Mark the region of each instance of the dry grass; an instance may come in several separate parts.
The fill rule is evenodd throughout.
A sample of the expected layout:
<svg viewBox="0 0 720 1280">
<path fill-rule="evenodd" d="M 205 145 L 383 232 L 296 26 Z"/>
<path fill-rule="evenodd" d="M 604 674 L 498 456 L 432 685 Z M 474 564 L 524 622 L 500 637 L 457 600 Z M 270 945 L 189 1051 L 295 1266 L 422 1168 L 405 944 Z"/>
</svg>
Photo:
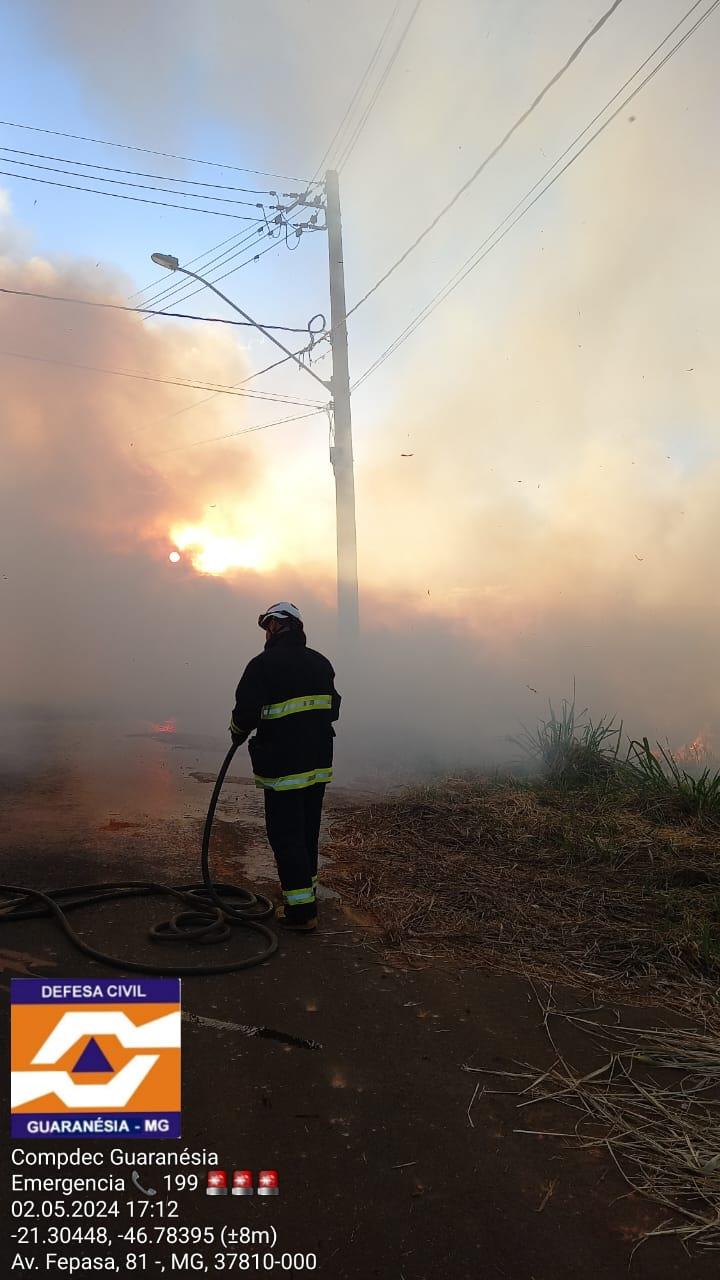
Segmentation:
<svg viewBox="0 0 720 1280">
<path fill-rule="evenodd" d="M 717 1035 L 679 1030 L 610 1026 L 582 1015 L 557 1013 L 551 996 L 545 1008 L 545 1024 L 555 1057 L 550 1068 L 542 1071 L 523 1063 L 513 1072 L 466 1066 L 464 1070 L 526 1083 L 510 1091 L 519 1098 L 520 1125 L 532 1124 L 532 1111 L 537 1104 L 559 1103 L 577 1115 L 568 1133 L 524 1126 L 515 1132 L 567 1138 L 575 1145 L 607 1148 L 629 1188 L 671 1213 L 670 1217 L 642 1236 L 640 1243 L 653 1236 L 674 1235 L 684 1245 L 720 1249 L 720 1040 Z M 601 1055 L 600 1065 L 581 1074 L 567 1063 L 550 1030 L 550 1018 L 561 1018 L 568 1030 L 589 1036 Z"/>
<path fill-rule="evenodd" d="M 408 789 L 397 797 L 344 811 L 331 824 L 326 851 L 334 861 L 331 880 L 347 903 L 370 912 L 378 924 L 371 945 L 417 966 L 430 962 L 460 969 L 480 965 L 598 990 L 602 995 L 665 1004 L 720 1026 L 720 862 L 717 835 L 692 825 L 677 825 L 628 807 L 627 799 L 602 790 L 566 792 L 548 785 L 529 786 L 510 782 L 448 779 L 439 786 Z"/>
<path fill-rule="evenodd" d="M 599 1066 L 583 1073 L 572 1067 L 557 1047 L 549 1019 L 558 1016 L 551 1000 L 543 1009 L 554 1060 L 544 1072 L 524 1062 L 511 1072 L 488 1072 L 520 1083 L 520 1108 L 557 1101 L 578 1113 L 568 1139 L 607 1148 L 627 1184 L 671 1215 L 649 1235 L 673 1234 L 684 1244 L 720 1248 L 720 951 L 720 840 L 698 817 L 669 817 L 667 808 L 609 785 L 575 789 L 551 785 L 455 778 L 342 812 L 332 823 L 325 851 L 333 858 L 331 880 L 347 904 L 370 914 L 376 924 L 366 942 L 385 957 L 418 967 L 431 964 L 457 970 L 478 966 L 522 975 L 532 982 L 561 983 L 592 992 L 593 1000 L 669 1007 L 701 1025 L 701 1031 L 651 1030 L 606 1025 L 587 1017 L 563 1015 L 568 1031 L 590 1035 L 601 1054 Z"/>
</svg>

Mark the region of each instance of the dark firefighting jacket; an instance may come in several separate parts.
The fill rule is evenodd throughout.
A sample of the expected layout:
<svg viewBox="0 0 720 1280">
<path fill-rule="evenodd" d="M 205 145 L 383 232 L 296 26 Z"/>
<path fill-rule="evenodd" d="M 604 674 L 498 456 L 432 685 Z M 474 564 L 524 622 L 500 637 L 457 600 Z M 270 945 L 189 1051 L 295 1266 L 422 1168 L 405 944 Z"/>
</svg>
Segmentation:
<svg viewBox="0 0 720 1280">
<path fill-rule="evenodd" d="M 334 670 L 328 659 L 308 646 L 303 630 L 287 630 L 268 637 L 263 651 L 249 662 L 237 687 L 230 728 L 232 733 L 245 737 L 254 729 L 257 733 L 249 740 L 248 747 L 257 786 L 278 791 L 295 790 L 331 780 L 334 732 L 332 722 L 338 720 L 341 698 L 334 686 Z"/>
</svg>

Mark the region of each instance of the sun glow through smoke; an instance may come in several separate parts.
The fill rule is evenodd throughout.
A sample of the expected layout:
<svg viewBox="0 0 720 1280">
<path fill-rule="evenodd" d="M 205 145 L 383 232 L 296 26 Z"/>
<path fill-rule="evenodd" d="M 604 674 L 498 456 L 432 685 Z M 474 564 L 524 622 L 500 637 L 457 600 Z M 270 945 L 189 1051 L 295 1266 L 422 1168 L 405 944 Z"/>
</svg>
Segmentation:
<svg viewBox="0 0 720 1280">
<path fill-rule="evenodd" d="M 200 524 L 172 528 L 171 538 L 180 551 L 187 552 L 194 568 L 199 572 L 218 576 L 240 569 L 262 570 L 272 567 L 265 549 L 257 538 L 244 538 L 229 534 L 217 532 L 207 525 Z"/>
</svg>

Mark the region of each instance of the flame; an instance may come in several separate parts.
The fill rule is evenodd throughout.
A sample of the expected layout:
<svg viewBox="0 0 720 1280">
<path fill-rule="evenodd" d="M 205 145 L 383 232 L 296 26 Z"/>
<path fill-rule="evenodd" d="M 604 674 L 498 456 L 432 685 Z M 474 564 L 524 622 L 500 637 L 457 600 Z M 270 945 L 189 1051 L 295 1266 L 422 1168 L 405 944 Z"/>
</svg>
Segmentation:
<svg viewBox="0 0 720 1280">
<path fill-rule="evenodd" d="M 682 763 L 693 763 L 697 764 L 711 760 L 715 754 L 708 734 L 700 732 L 693 741 L 680 747 L 673 753 L 676 760 Z"/>
<path fill-rule="evenodd" d="M 151 732 L 168 734 L 176 732 L 176 721 L 172 719 L 169 719 L 161 723 L 151 723 Z"/>
<path fill-rule="evenodd" d="M 231 532 L 219 531 L 216 521 L 206 518 L 203 522 L 191 525 L 175 526 L 170 530 L 170 538 L 180 552 L 187 552 L 194 568 L 200 572 L 213 575 L 222 575 L 236 569 L 266 570 L 273 566 L 266 548 L 259 537 L 243 537 Z"/>
</svg>

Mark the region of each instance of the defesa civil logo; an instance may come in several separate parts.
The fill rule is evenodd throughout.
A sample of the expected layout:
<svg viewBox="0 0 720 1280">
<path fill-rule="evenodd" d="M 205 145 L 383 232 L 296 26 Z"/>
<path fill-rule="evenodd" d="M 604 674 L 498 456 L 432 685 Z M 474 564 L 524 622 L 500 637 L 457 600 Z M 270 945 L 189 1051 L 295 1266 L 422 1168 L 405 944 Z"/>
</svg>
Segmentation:
<svg viewBox="0 0 720 1280">
<path fill-rule="evenodd" d="M 180 979 L 129 979 L 79 980 L 11 979 L 11 1136 L 16 1139 L 85 1137 L 110 1138 L 180 1138 L 180 1058 L 181 1032 Z"/>
</svg>

